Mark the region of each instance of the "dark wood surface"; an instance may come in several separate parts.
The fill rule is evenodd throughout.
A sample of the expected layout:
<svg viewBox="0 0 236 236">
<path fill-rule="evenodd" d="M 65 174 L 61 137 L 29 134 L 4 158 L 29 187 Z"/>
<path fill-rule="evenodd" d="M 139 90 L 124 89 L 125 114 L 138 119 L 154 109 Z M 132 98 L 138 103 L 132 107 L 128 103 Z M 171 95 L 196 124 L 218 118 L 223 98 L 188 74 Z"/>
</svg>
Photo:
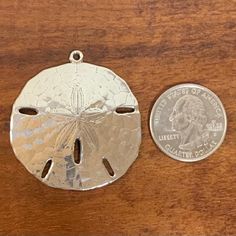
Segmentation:
<svg viewBox="0 0 236 236">
<path fill-rule="evenodd" d="M 79 1 L 75 0 L 49 0 L 45 1 L 21 0 L 0 0 L 0 7 L 0 222 L 0 235 L 158 235 L 162 236 L 177 235 L 220 235 L 236 235 L 236 80 L 236 0 L 230 0 L 100 0 Z M 74 49 L 83 50 L 86 61 L 110 68 L 127 81 L 139 102 L 142 115 L 142 142 L 139 157 L 124 177 L 107 187 L 92 191 L 84 192 L 64 191 L 47 187 L 30 175 L 14 156 L 9 140 L 9 120 L 12 104 L 26 82 L 34 75 L 46 68 L 67 62 L 69 52 Z M 201 84 L 211 89 L 220 97 L 226 109 L 228 118 L 228 129 L 225 141 L 219 150 L 207 159 L 193 164 L 188 164 L 175 161 L 163 154 L 154 144 L 151 138 L 148 126 L 150 108 L 155 100 L 165 89 L 182 82 L 191 82 Z"/>
</svg>

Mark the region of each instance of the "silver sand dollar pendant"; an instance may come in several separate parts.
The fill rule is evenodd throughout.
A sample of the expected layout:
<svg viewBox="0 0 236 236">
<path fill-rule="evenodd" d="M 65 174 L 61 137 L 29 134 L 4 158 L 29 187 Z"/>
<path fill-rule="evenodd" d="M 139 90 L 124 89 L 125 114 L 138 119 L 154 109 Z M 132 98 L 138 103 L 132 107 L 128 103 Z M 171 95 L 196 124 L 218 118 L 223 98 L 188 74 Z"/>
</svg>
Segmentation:
<svg viewBox="0 0 236 236">
<path fill-rule="evenodd" d="M 215 93 L 205 87 L 195 84 L 181 84 L 172 87 L 166 91 L 158 98 L 153 107 L 150 118 L 150 127 L 153 139 L 162 151 L 169 156 L 177 160 L 188 162 L 192 162 L 201 160 L 212 154 L 220 146 L 224 139 L 227 127 L 227 120 L 225 110 L 222 103 Z"/>
<path fill-rule="evenodd" d="M 70 56 L 70 63 L 65 64 L 47 69 L 41 72 L 28 82 L 13 105 L 11 119 L 10 136 L 13 149 L 16 156 L 28 171 L 44 183 L 52 187 L 76 190 L 89 190 L 109 184 L 122 176 L 136 159 L 141 141 L 141 124 L 138 103 L 125 81 L 109 69 L 83 62 L 83 54 L 79 51 L 73 51 Z"/>
</svg>

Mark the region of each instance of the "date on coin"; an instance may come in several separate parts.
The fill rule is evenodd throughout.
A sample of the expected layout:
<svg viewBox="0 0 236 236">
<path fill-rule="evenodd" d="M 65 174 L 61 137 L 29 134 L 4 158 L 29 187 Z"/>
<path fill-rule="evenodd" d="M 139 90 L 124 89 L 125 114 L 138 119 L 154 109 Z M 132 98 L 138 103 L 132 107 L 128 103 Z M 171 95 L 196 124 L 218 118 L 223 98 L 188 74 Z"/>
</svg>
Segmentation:
<svg viewBox="0 0 236 236">
<path fill-rule="evenodd" d="M 152 109 L 150 119 L 150 128 L 152 136 L 155 142 L 162 151 L 169 156 L 179 161 L 192 162 L 201 160 L 212 154 L 222 143 L 224 139 L 227 127 L 227 119 L 224 107 L 217 95 L 207 88 L 196 84 L 180 84 L 169 89 L 160 96 L 155 103 Z"/>
</svg>

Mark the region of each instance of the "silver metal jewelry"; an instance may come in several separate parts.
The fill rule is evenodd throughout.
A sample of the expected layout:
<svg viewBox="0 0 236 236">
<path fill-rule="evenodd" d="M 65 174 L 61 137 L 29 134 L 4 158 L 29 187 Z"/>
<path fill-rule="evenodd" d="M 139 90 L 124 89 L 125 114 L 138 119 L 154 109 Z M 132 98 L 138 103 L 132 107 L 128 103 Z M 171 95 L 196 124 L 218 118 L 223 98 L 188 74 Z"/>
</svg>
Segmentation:
<svg viewBox="0 0 236 236">
<path fill-rule="evenodd" d="M 138 103 L 125 81 L 109 69 L 83 62 L 83 53 L 77 50 L 71 53 L 69 59 L 70 63 L 65 64 L 44 70 L 30 80 L 25 86 L 13 106 L 11 117 L 10 138 L 15 155 L 31 174 L 47 185 L 57 188 L 77 190 L 88 190 L 107 185 L 124 175 L 127 170 L 137 157 L 141 140 L 141 124 Z"/>
</svg>

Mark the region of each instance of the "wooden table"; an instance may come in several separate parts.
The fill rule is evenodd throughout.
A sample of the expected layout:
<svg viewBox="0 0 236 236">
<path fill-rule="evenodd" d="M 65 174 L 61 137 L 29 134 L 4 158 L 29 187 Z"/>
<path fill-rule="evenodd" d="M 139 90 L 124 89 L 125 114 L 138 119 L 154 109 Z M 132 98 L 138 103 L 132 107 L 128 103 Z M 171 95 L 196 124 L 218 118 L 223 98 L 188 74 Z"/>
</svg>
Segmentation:
<svg viewBox="0 0 236 236">
<path fill-rule="evenodd" d="M 0 160 L 0 235 L 158 235 L 162 236 L 179 235 L 199 236 L 204 235 L 236 235 L 236 54 L 236 0 L 230 0 L 95 0 L 50 0 L 46 1 L 20 0 L 0 0 Z M 125 79 L 138 99 L 142 116 L 142 143 L 139 156 L 125 176 L 111 185 L 100 189 L 85 192 L 65 191 L 47 187 L 30 175 L 15 157 L 9 143 L 9 120 L 12 104 L 26 82 L 42 69 L 67 62 L 69 52 L 75 49 L 83 50 L 86 61 L 110 68 Z M 150 135 L 148 124 L 150 110 L 155 99 L 164 91 L 172 86 L 184 82 L 191 82 L 201 84 L 211 89 L 220 97 L 226 109 L 228 118 L 228 131 L 223 145 L 211 156 L 206 160 L 191 164 L 183 163 L 173 160 L 162 153 L 154 144 Z"/>
</svg>

